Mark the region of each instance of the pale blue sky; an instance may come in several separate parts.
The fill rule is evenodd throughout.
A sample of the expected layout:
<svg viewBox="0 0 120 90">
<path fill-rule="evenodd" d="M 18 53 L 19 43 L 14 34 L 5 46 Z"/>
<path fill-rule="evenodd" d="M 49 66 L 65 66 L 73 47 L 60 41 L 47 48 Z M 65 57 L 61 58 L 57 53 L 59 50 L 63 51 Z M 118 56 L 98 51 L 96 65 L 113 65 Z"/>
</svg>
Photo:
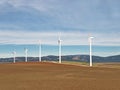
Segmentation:
<svg viewBox="0 0 120 90">
<path fill-rule="evenodd" d="M 60 31 L 61 33 L 61 37 L 63 40 L 63 44 L 67 45 L 65 44 L 72 45 L 70 44 L 79 45 L 85 45 L 89 44 L 87 39 L 89 35 L 90 34 L 91 34 L 95 37 L 94 42 L 95 45 L 108 45 L 119 46 L 120 44 L 120 0 L 0 0 L 0 42 L 2 43 L 6 42 L 10 43 L 23 44 L 37 44 L 37 42 L 40 38 L 44 44 L 57 44 L 57 40 L 58 38 L 57 36 Z"/>
</svg>

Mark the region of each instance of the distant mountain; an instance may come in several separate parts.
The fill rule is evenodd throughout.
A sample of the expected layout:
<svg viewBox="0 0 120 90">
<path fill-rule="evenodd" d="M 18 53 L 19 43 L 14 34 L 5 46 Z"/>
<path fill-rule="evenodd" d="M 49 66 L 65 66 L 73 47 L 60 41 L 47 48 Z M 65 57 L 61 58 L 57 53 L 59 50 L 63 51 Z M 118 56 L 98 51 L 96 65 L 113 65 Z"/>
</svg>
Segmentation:
<svg viewBox="0 0 120 90">
<path fill-rule="evenodd" d="M 67 56 L 62 56 L 62 61 L 69 61 L 84 62 L 89 62 L 89 55 L 65 55 Z M 93 62 L 120 62 L 120 55 L 116 55 L 114 56 L 103 57 L 97 56 L 93 56 Z M 48 55 L 50 56 L 46 56 L 42 57 L 42 60 L 45 61 L 58 61 L 59 57 L 58 56 Z M 4 63 L 7 62 L 13 62 L 13 58 L 0 58 L 0 62 Z M 16 61 L 18 62 L 22 62 L 25 61 L 25 57 L 16 57 Z M 40 59 L 37 57 L 28 57 L 28 61 L 37 61 Z"/>
</svg>

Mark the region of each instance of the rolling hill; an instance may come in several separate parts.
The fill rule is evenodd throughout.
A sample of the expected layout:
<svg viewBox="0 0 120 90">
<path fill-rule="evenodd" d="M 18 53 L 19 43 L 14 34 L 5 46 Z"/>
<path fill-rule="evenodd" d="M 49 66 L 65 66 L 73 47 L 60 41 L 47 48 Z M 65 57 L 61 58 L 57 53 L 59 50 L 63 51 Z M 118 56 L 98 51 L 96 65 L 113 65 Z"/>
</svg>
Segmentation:
<svg viewBox="0 0 120 90">
<path fill-rule="evenodd" d="M 89 55 L 65 55 L 67 56 L 62 56 L 62 61 L 69 61 L 84 62 L 89 62 Z M 120 62 L 120 55 L 116 55 L 114 56 L 103 57 L 97 56 L 93 56 L 93 62 Z M 43 56 L 42 59 L 44 61 L 58 61 L 58 56 L 48 55 L 50 56 Z M 13 58 L 0 58 L 0 62 L 13 62 Z M 25 61 L 25 57 L 16 57 L 16 61 L 18 62 Z M 28 61 L 38 61 L 38 57 L 28 57 Z"/>
</svg>

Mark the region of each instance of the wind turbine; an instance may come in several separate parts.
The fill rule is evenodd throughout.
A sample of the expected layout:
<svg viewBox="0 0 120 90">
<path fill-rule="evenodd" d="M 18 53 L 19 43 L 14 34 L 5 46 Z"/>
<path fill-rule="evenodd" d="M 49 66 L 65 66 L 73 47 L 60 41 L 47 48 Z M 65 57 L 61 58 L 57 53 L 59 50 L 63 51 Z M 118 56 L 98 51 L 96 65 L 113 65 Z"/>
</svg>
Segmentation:
<svg viewBox="0 0 120 90">
<path fill-rule="evenodd" d="M 95 38 L 90 36 L 89 39 L 89 43 L 90 55 L 90 68 L 92 65 L 92 39 Z"/>
<path fill-rule="evenodd" d="M 29 61 L 27 59 L 28 50 L 29 49 L 25 48 L 25 62 Z"/>
<path fill-rule="evenodd" d="M 39 41 L 39 62 L 41 62 L 41 41 Z"/>
<path fill-rule="evenodd" d="M 59 63 L 61 63 L 61 42 L 62 40 L 60 38 L 60 33 L 59 36 L 58 42 L 59 46 Z"/>
<path fill-rule="evenodd" d="M 17 62 L 16 61 L 15 58 L 16 60 L 16 52 L 14 51 L 12 52 L 13 56 L 13 63 Z"/>
</svg>

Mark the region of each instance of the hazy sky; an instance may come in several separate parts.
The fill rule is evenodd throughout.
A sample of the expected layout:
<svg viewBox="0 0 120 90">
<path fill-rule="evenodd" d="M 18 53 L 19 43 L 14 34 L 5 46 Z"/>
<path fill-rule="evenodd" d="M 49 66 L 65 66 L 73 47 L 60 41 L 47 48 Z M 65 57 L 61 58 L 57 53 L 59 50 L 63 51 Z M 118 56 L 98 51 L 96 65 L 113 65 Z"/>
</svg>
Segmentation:
<svg viewBox="0 0 120 90">
<path fill-rule="evenodd" d="M 63 40 L 63 44 L 74 44 L 81 45 L 88 44 L 88 40 L 87 39 L 89 35 L 90 34 L 94 36 L 94 44 L 97 45 L 120 45 L 120 0 L 0 0 L 0 42 L 3 43 L 9 43 L 30 44 L 37 43 L 40 38 L 44 44 L 57 44 L 58 34 L 60 31 L 61 33 L 61 39 Z"/>
</svg>

